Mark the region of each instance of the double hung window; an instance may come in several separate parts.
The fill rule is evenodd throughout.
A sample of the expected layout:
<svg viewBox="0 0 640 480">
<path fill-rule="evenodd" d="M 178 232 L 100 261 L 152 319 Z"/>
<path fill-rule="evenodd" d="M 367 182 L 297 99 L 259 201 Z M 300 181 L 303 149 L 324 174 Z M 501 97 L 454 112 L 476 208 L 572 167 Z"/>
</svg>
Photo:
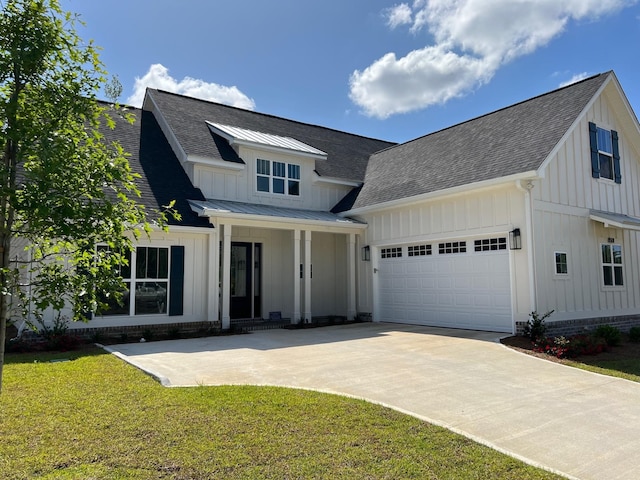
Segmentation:
<svg viewBox="0 0 640 480">
<path fill-rule="evenodd" d="M 623 268 L 622 249 L 621 245 L 613 244 L 601 244 L 601 257 L 603 277 L 603 282 L 604 286 L 623 286 Z"/>
<path fill-rule="evenodd" d="M 601 178 L 614 181 L 619 184 L 621 183 L 621 174 L 619 144 L 618 134 L 615 130 L 610 130 L 597 126 L 595 123 L 589 122 L 589 133 L 591 156 L 592 178 Z"/>
</svg>

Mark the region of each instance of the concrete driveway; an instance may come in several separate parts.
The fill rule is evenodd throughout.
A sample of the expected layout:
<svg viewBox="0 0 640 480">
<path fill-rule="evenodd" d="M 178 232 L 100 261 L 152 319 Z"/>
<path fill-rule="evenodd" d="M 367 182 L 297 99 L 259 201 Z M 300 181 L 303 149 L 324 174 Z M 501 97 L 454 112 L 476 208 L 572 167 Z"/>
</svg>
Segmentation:
<svg viewBox="0 0 640 480">
<path fill-rule="evenodd" d="M 512 351 L 497 342 L 500 334 L 391 324 L 366 323 L 304 330 L 268 330 L 242 335 L 112 346 L 108 349 L 130 363 L 152 374 L 167 386 L 242 384 L 288 386 L 349 395 L 383 404 L 450 429 L 513 456 L 572 478 L 587 479 L 640 479 L 640 384 L 578 370 Z"/>
</svg>

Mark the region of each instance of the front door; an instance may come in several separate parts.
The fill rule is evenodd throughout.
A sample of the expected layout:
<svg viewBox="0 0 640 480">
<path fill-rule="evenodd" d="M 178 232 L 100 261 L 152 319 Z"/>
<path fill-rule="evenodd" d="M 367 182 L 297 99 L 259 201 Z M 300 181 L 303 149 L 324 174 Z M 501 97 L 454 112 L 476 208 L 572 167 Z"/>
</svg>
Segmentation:
<svg viewBox="0 0 640 480">
<path fill-rule="evenodd" d="M 232 242 L 231 246 L 230 291 L 231 296 L 230 305 L 230 315 L 231 319 L 253 318 L 260 317 L 260 281 L 261 245 L 242 242 Z"/>
</svg>

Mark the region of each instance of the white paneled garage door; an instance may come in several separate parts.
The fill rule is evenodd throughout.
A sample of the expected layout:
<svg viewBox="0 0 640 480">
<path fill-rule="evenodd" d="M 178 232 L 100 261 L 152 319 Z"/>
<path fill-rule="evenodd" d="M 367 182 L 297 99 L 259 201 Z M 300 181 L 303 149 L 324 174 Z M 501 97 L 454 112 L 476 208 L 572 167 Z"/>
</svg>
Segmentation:
<svg viewBox="0 0 640 480">
<path fill-rule="evenodd" d="M 505 332 L 512 332 L 509 256 L 505 238 L 485 239 L 382 248 L 379 252 L 377 306 L 376 319 L 380 321 Z"/>
</svg>

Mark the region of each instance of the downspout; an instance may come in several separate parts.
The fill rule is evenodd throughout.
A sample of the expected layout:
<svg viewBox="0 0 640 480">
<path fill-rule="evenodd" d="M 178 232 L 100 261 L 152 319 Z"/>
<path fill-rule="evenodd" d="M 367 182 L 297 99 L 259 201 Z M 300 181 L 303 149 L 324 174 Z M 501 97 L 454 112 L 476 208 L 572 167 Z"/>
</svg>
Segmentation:
<svg viewBox="0 0 640 480">
<path fill-rule="evenodd" d="M 525 200 L 525 214 L 527 254 L 529 277 L 529 287 L 530 311 L 533 312 L 536 310 L 537 301 L 536 294 L 536 275 L 535 258 L 533 238 L 533 204 L 531 196 L 531 191 L 534 187 L 532 180 L 519 180 L 515 182 L 517 189 L 523 192 Z"/>
</svg>

